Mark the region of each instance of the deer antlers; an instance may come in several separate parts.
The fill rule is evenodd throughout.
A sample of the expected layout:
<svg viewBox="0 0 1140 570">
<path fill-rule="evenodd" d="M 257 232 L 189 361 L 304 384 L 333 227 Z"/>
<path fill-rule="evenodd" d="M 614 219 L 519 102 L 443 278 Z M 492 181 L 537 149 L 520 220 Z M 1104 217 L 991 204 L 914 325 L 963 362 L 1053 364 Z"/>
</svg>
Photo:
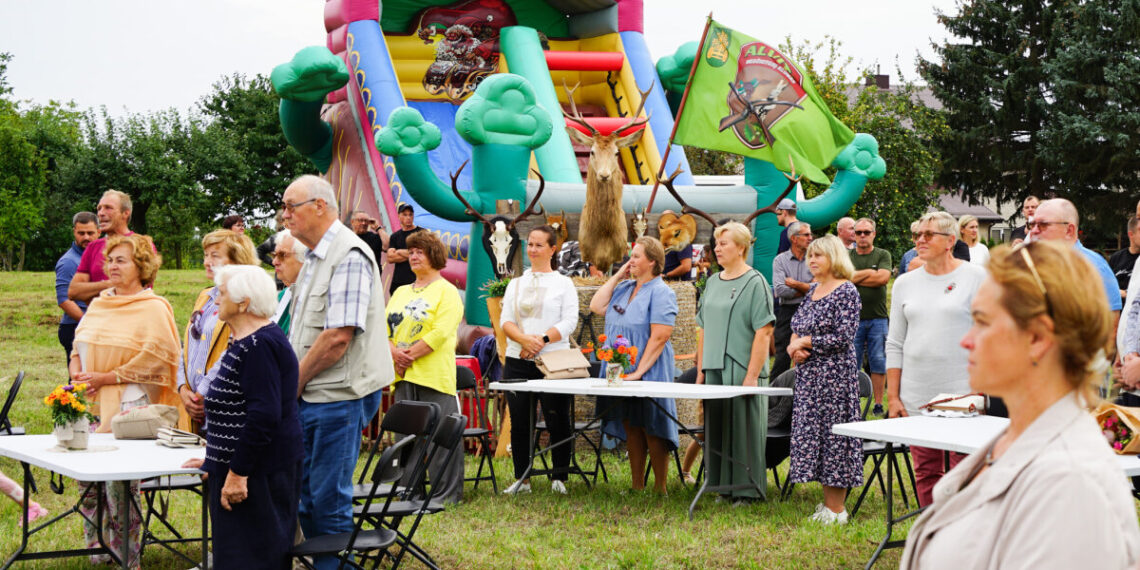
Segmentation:
<svg viewBox="0 0 1140 570">
<path fill-rule="evenodd" d="M 484 224 L 490 225 L 491 221 L 476 210 L 470 204 L 463 196 L 457 186 L 458 177 L 469 161 L 464 161 L 456 172 L 450 175 L 451 179 L 451 187 L 454 194 L 465 207 L 465 213 L 475 217 Z M 508 224 L 508 230 L 512 230 L 516 224 L 524 220 L 530 216 L 545 213 L 543 208 L 540 205 L 538 210 L 534 209 L 538 202 L 544 190 L 545 182 L 541 173 L 536 170 L 531 170 L 539 177 L 539 188 L 534 198 L 525 210 Z"/>
<path fill-rule="evenodd" d="M 544 214 L 545 211 L 540 204 L 537 212 L 534 208 L 538 203 L 544 190 L 545 181 L 541 173 L 533 169 L 532 170 L 539 180 L 539 187 L 534 198 L 523 212 L 512 220 L 508 225 L 508 230 L 513 230 L 514 226 L 532 215 Z"/>
<path fill-rule="evenodd" d="M 679 165 L 676 170 L 665 180 L 659 181 L 667 190 L 682 206 L 682 213 L 698 215 L 710 222 L 715 229 L 719 224 L 708 213 L 687 204 L 680 196 L 673 186 L 672 181 L 682 171 Z M 789 181 L 788 185 L 781 195 L 774 200 L 771 204 L 754 212 L 744 219 L 743 223 L 747 226 L 758 216 L 765 213 L 774 213 L 780 201 L 784 199 L 796 185 L 800 181 L 801 177 L 795 173 L 794 163 L 789 156 L 789 163 L 792 168 L 791 174 L 784 174 Z"/>
<path fill-rule="evenodd" d="M 573 94 L 579 87 L 581 83 L 577 83 L 573 88 L 569 87 L 564 78 L 563 82 L 572 113 L 568 113 L 563 109 L 563 115 L 569 120 L 585 128 L 593 138 L 601 133 L 586 120 L 577 109 Z M 655 86 L 655 79 L 648 89 L 643 91 L 638 88 L 640 95 L 640 103 L 638 108 L 630 115 L 631 119 L 626 123 L 614 130 L 611 134 L 620 135 L 624 131 L 643 125 L 650 119 L 648 115 L 644 118 L 639 118 L 645 106 L 649 94 Z"/>
</svg>

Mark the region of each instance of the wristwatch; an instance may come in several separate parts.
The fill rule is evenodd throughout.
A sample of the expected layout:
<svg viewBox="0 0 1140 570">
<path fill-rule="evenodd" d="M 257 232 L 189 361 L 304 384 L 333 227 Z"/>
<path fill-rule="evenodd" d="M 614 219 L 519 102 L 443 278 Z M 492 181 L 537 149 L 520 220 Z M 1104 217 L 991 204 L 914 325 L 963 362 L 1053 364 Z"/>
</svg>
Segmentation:
<svg viewBox="0 0 1140 570">
<path fill-rule="evenodd" d="M 549 344 L 551 341 L 549 335 L 544 334 L 542 338 L 542 339 L 545 344 Z"/>
</svg>

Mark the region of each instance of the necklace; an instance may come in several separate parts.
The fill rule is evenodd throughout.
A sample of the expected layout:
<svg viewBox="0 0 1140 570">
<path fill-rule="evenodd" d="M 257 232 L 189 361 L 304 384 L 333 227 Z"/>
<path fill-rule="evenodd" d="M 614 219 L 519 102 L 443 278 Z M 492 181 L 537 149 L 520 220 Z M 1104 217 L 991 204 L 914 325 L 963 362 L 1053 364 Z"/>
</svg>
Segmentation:
<svg viewBox="0 0 1140 570">
<path fill-rule="evenodd" d="M 435 282 L 437 278 L 433 278 L 433 279 L 422 285 L 420 285 L 418 280 L 412 284 L 412 289 L 413 293 L 418 293 L 422 292 L 433 283 Z"/>
</svg>

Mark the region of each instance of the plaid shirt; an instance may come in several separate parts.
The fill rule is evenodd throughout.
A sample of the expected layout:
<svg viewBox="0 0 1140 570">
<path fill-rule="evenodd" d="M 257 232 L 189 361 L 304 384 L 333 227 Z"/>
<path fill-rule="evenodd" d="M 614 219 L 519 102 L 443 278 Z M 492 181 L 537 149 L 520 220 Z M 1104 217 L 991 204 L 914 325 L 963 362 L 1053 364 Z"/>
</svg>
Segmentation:
<svg viewBox="0 0 1140 570">
<path fill-rule="evenodd" d="M 364 331 L 366 327 L 368 310 L 375 269 L 362 252 L 354 249 L 349 252 L 334 270 L 329 283 L 325 328 L 330 329 L 352 326 Z M 313 265 L 327 256 L 329 248 L 335 236 L 341 231 L 350 231 L 337 219 L 329 228 L 316 246 L 306 254 L 306 260 L 294 289 L 305 294 L 294 297 L 294 304 L 298 297 L 307 296 Z M 291 327 L 291 337 L 299 334 L 302 327 Z"/>
</svg>

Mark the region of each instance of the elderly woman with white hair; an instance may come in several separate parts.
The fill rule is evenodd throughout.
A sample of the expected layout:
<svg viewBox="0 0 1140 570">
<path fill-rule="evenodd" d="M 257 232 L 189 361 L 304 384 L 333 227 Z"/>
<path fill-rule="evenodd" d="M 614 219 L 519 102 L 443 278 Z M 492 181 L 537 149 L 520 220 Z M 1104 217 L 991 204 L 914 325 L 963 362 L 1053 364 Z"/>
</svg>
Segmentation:
<svg viewBox="0 0 1140 570">
<path fill-rule="evenodd" d="M 220 370 L 205 397 L 205 411 L 209 426 L 205 461 L 196 458 L 183 466 L 202 468 L 207 474 L 209 508 L 213 527 L 213 559 L 215 568 L 290 568 L 288 551 L 293 542 L 299 499 L 303 453 L 297 402 L 298 362 L 285 333 L 270 319 L 276 307 L 275 283 L 264 270 L 254 266 L 225 266 L 218 271 L 215 280 L 219 290 L 219 317 L 231 328 L 234 341 L 222 358 Z"/>
<path fill-rule="evenodd" d="M 918 257 L 924 265 L 897 278 L 892 288 L 890 316 L 886 346 L 889 418 L 918 414 L 922 405 L 941 393 L 964 394 L 970 393 L 967 351 L 954 343 L 972 327 L 970 305 L 986 274 L 985 269 L 954 257 L 952 251 L 958 239 L 958 225 L 954 217 L 944 211 L 923 215 L 915 232 Z M 912 445 L 919 505 L 931 504 L 933 488 L 944 472 L 943 453 L 939 450 Z M 965 455 L 950 453 L 951 466 L 956 465 Z"/>
<path fill-rule="evenodd" d="M 698 312 L 697 384 L 742 386 L 763 386 L 768 384 L 768 350 L 774 327 L 773 296 L 767 280 L 745 261 L 752 244 L 752 235 L 746 226 L 737 222 L 730 222 L 714 230 L 716 260 L 722 270 L 708 279 Z M 705 405 L 707 482 L 714 486 L 740 486 L 725 495 L 741 503 L 760 499 L 766 491 L 765 443 L 767 431 L 767 406 L 764 398 L 734 399 L 727 400 L 706 400 Z M 730 458 L 748 458 L 747 466 Z M 753 478 L 757 478 L 760 489 L 751 487 Z"/>
</svg>

